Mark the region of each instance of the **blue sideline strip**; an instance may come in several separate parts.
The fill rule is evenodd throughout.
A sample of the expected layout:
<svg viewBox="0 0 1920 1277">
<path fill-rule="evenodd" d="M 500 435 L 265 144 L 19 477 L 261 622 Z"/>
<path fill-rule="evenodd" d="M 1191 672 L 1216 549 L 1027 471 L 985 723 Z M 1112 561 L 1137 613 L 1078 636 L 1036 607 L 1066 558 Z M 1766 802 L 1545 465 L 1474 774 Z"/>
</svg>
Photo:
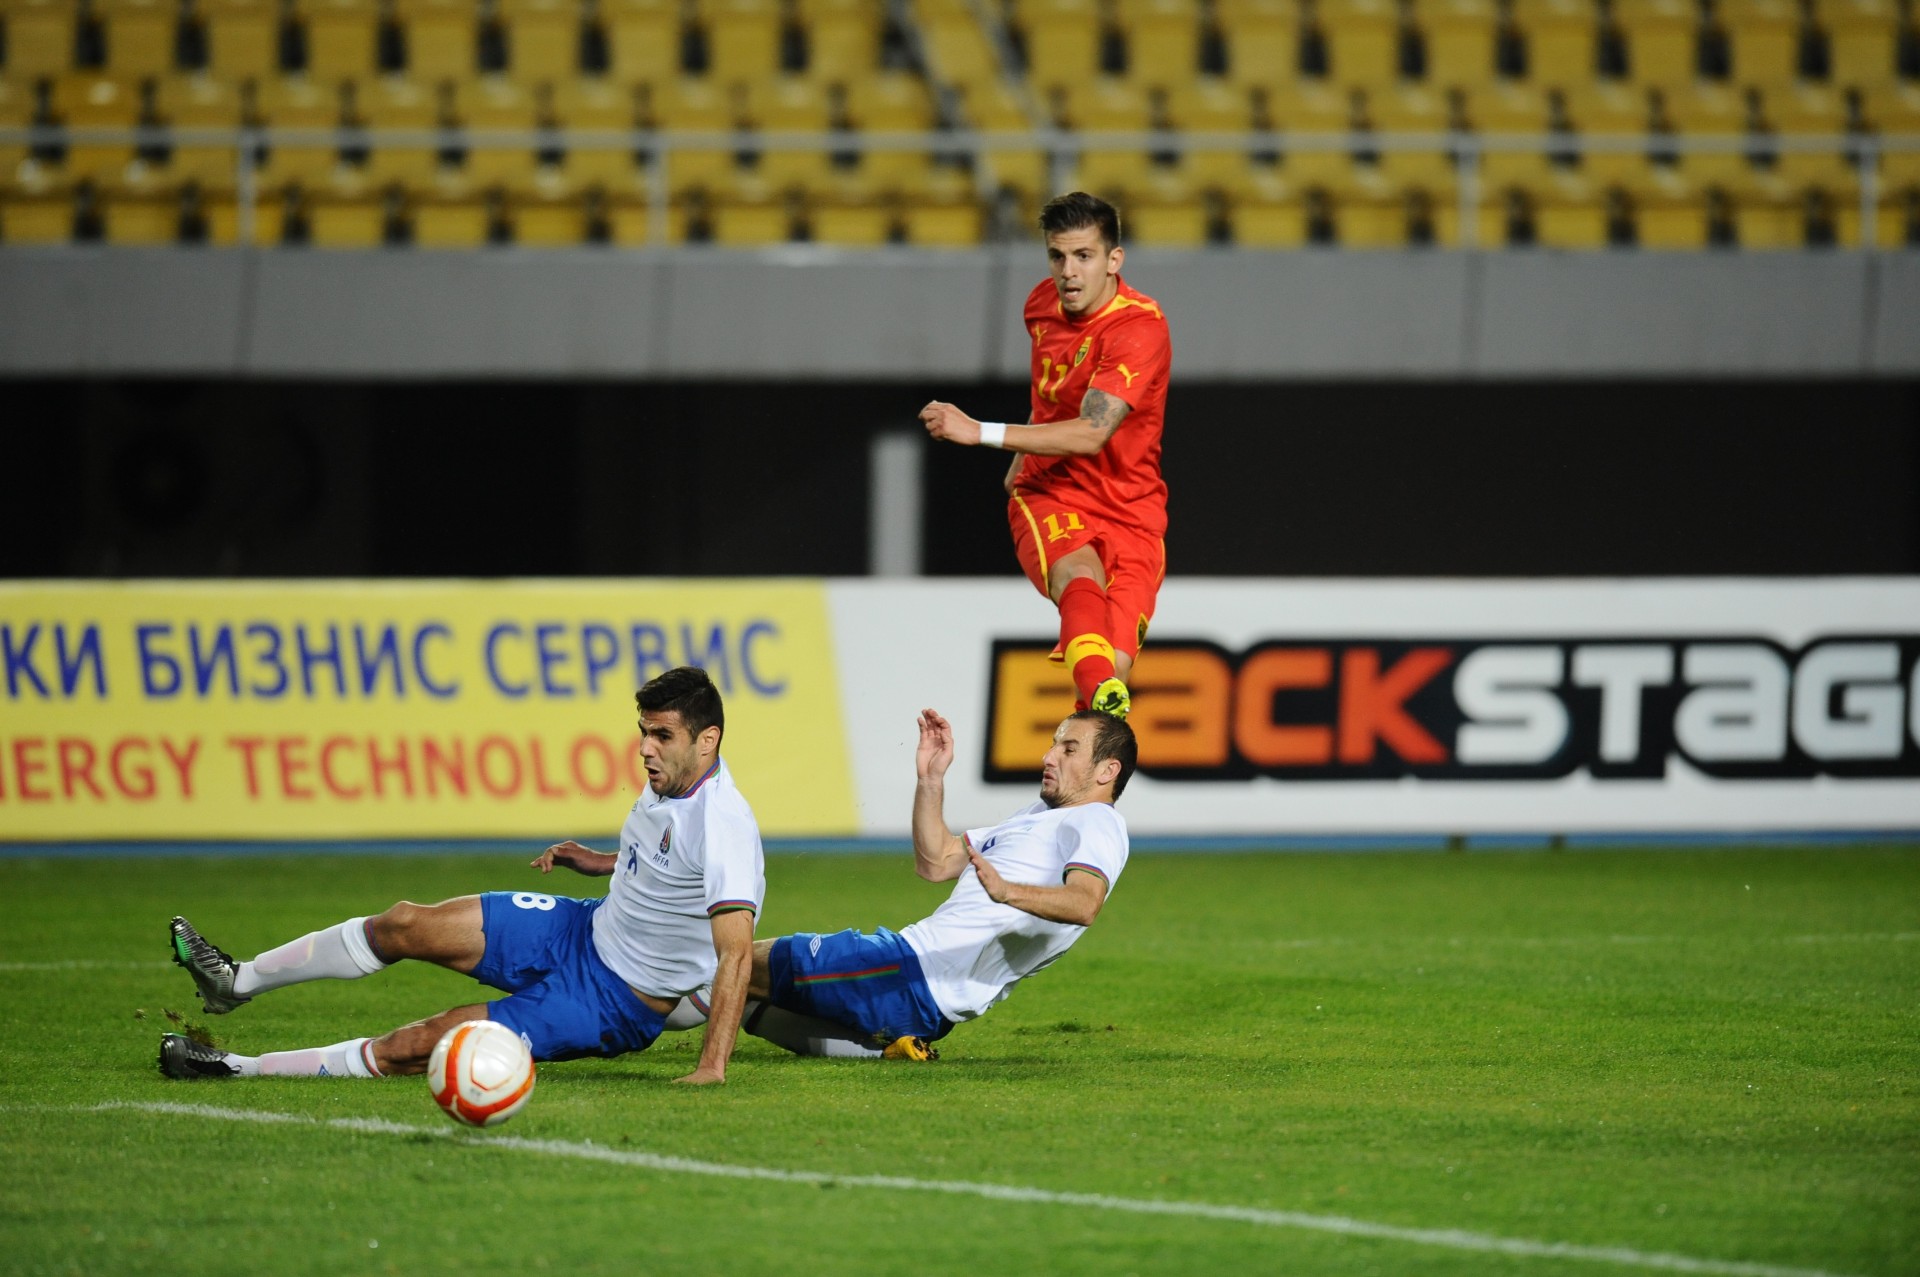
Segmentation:
<svg viewBox="0 0 1920 1277">
<path fill-rule="evenodd" d="M 1614 834 L 1344 835 L 1145 836 L 1132 839 L 1132 850 L 1152 853 L 1355 852 L 1413 852 L 1744 847 L 1887 844 L 1920 846 L 1920 829 L 1846 830 L 1618 833 Z M 249 857 L 295 855 L 429 855 L 525 851 L 530 858 L 546 845 L 537 839 L 455 839 L 343 840 L 276 840 L 0 842 L 0 859 L 122 857 Z M 911 845 L 903 838 L 770 838 L 764 844 L 770 855 L 904 854 Z M 611 845 L 613 834 L 598 839 Z"/>
</svg>

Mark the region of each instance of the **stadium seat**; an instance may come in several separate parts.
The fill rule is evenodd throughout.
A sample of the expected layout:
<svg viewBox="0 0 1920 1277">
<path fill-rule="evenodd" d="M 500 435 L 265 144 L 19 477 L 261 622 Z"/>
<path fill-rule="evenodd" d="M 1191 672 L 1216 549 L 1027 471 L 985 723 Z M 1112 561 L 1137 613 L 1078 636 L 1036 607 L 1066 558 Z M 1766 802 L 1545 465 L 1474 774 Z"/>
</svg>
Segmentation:
<svg viewBox="0 0 1920 1277">
<path fill-rule="evenodd" d="M 582 32 L 582 7 L 578 0 L 496 0 L 494 11 L 504 30 L 507 55 L 506 75 L 522 85 L 559 84 L 578 75 Z"/>
<path fill-rule="evenodd" d="M 796 209 L 787 196 L 767 182 L 744 176 L 732 182 L 727 190 L 718 194 L 711 204 L 712 242 L 722 247 L 751 248 L 786 243 L 796 238 Z"/>
<path fill-rule="evenodd" d="M 1117 0 L 1116 10 L 1127 45 L 1127 78 L 1136 85 L 1172 88 L 1192 83 L 1198 74 L 1201 30 L 1199 7 L 1195 0 Z"/>
<path fill-rule="evenodd" d="M 514 245 L 536 248 L 574 246 L 589 242 L 590 220 L 590 200 L 559 169 L 541 168 L 532 183 L 507 193 L 504 213 Z"/>
<path fill-rule="evenodd" d="M 36 94 L 31 85 L 20 82 L 0 79 L 0 128 L 23 128 L 32 125 L 36 108 Z M 29 152 L 27 144 L 23 141 L 0 141 L 0 185 L 4 183 L 27 159 Z"/>
<path fill-rule="evenodd" d="M 878 67 L 884 6 L 877 0 L 798 0 L 795 11 L 804 24 L 807 50 L 806 75 L 822 83 L 849 83 L 874 73 Z"/>
<path fill-rule="evenodd" d="M 1145 132 L 1150 128 L 1151 120 L 1146 94 L 1132 83 L 1104 76 L 1085 84 L 1055 91 L 1063 113 L 1059 124 L 1076 132 Z M 1075 185 L 1088 191 L 1122 193 L 1144 182 L 1152 161 L 1147 150 L 1101 148 L 1081 150 L 1077 157 Z"/>
<path fill-rule="evenodd" d="M 1445 134 L 1453 125 L 1448 101 L 1441 92 L 1418 86 L 1383 87 L 1366 94 L 1366 121 L 1379 133 Z M 1378 163 L 1379 172 L 1400 190 L 1415 187 L 1426 189 L 1450 188 L 1454 178 L 1454 167 L 1445 149 L 1422 148 L 1415 150 L 1381 150 Z"/>
<path fill-rule="evenodd" d="M 298 0 L 298 11 L 305 24 L 307 53 L 306 74 L 320 82 L 361 81 L 378 74 L 378 37 L 380 14 L 376 0 Z"/>
<path fill-rule="evenodd" d="M 54 116 L 68 128 L 132 128 L 140 122 L 142 106 L 141 91 L 135 82 L 84 72 L 72 72 L 53 80 L 52 105 Z M 117 180 L 134 157 L 135 149 L 131 142 L 76 142 L 69 144 L 61 170 L 65 178 L 72 182 Z"/>
<path fill-rule="evenodd" d="M 73 68 L 79 5 L 78 0 L 5 0 L 0 5 L 0 18 L 5 24 L 5 69 L 9 79 L 24 82 L 37 78 L 59 76 Z"/>
<path fill-rule="evenodd" d="M 1340 247 L 1356 249 L 1401 248 L 1408 243 L 1407 195 L 1379 172 L 1361 169 L 1327 191 L 1334 229 L 1334 240 Z"/>
<path fill-rule="evenodd" d="M 1799 248 L 1806 244 L 1805 195 L 1773 173 L 1744 175 L 1738 183 L 1725 188 L 1732 203 L 1731 213 L 1735 241 L 1741 249 L 1760 251 Z"/>
<path fill-rule="evenodd" d="M 550 101 L 556 123 L 565 129 L 607 132 L 626 132 L 635 129 L 637 121 L 636 103 L 631 89 L 614 81 L 576 76 L 555 87 Z M 628 145 L 611 148 L 570 148 L 563 157 L 560 166 L 572 184 L 582 190 L 598 185 L 613 188 L 638 180 L 635 154 Z"/>
<path fill-rule="evenodd" d="M 1292 249 L 1302 247 L 1308 242 L 1305 194 L 1279 175 L 1270 172 L 1256 175 L 1229 198 L 1227 210 L 1231 241 L 1236 247 L 1260 249 Z"/>
<path fill-rule="evenodd" d="M 1101 14 L 1095 0 L 1021 0 L 1017 10 L 1024 39 L 1029 83 L 1038 93 L 1085 83 L 1100 73 Z"/>
<path fill-rule="evenodd" d="M 928 58 L 930 71 L 937 80 L 967 90 L 979 85 L 996 83 L 1001 73 L 999 57 L 990 38 L 970 11 L 937 10 L 928 14 L 923 2 L 919 27 L 922 43 Z"/>
<path fill-rule="evenodd" d="M 698 11 L 706 33 L 708 52 L 708 75 L 725 84 L 748 82 L 775 75 L 780 67 L 782 16 L 776 0 L 698 0 Z"/>
<path fill-rule="evenodd" d="M 1228 78 L 1239 85 L 1275 88 L 1292 85 L 1299 77 L 1300 65 L 1301 17 L 1297 0 L 1215 0 L 1214 12 L 1225 44 Z"/>
<path fill-rule="evenodd" d="M 1512 23 L 1526 42 L 1526 79 L 1543 87 L 1572 87 L 1590 84 L 1596 75 L 1599 23 L 1594 0 L 1511 0 Z"/>
<path fill-rule="evenodd" d="M 800 76 L 781 76 L 748 85 L 745 94 L 748 123 L 759 132 L 827 132 L 833 122 L 827 93 L 819 82 Z M 779 189 L 808 186 L 825 178 L 830 166 L 830 152 L 816 145 L 799 150 L 764 149 L 760 152 L 756 172 L 761 179 Z"/>
<path fill-rule="evenodd" d="M 503 214 L 502 199 L 497 193 L 482 188 L 462 174 L 443 170 L 432 184 L 410 190 L 412 243 L 417 247 L 429 249 L 471 249 L 487 245 L 495 220 Z"/>
<path fill-rule="evenodd" d="M 1760 94 L 1763 125 L 1783 139 L 1827 139 L 1839 144 L 1847 138 L 1849 121 L 1846 102 L 1838 90 L 1819 85 L 1802 84 L 1772 87 Z M 1844 150 L 1838 148 L 1819 151 L 1781 150 L 1773 167 L 1781 177 L 1796 185 L 1810 185 L 1829 190 L 1854 188 L 1857 178 Z"/>
<path fill-rule="evenodd" d="M 96 194 L 102 225 L 102 237 L 105 243 L 116 246 L 147 247 L 175 244 L 180 240 L 183 198 L 182 190 L 157 169 L 136 161 L 114 183 L 97 188 Z"/>
<path fill-rule="evenodd" d="M 341 123 L 342 109 L 338 91 L 301 77 L 288 77 L 265 81 L 256 88 L 255 109 L 261 124 L 278 129 L 337 129 Z M 311 183 L 328 177 L 338 162 L 338 148 L 332 144 L 291 144 L 282 142 L 271 144 L 258 178 L 267 187 L 278 188 L 291 183 Z"/>
<path fill-rule="evenodd" d="M 857 174 L 836 173 L 809 191 L 807 214 L 813 240 L 818 243 L 849 247 L 876 247 L 892 242 L 897 232 L 895 202 L 881 196 Z"/>
<path fill-rule="evenodd" d="M 1496 83 L 1467 91 L 1464 110 L 1470 127 L 1478 134 L 1544 135 L 1550 132 L 1552 120 L 1549 98 L 1541 90 L 1522 83 Z M 1479 178 L 1487 191 L 1508 183 L 1530 183 L 1545 180 L 1551 163 L 1547 150 L 1531 149 L 1490 149 L 1482 151 L 1479 158 Z"/>
<path fill-rule="evenodd" d="M 1494 0 L 1415 0 L 1414 12 L 1426 50 L 1425 79 L 1431 85 L 1475 90 L 1490 84 L 1495 80 L 1498 16 Z"/>
<path fill-rule="evenodd" d="M 276 245 L 284 242 L 290 204 L 298 205 L 298 196 L 282 191 L 264 190 L 255 197 L 251 209 L 252 230 L 246 242 L 257 245 Z M 242 242 L 241 205 L 235 193 L 208 195 L 203 204 L 208 227 L 209 242 L 215 245 L 232 246 Z"/>
<path fill-rule="evenodd" d="M 204 17 L 208 47 L 208 73 L 215 78 L 236 84 L 277 74 L 279 62 L 279 6 L 271 0 L 197 0 L 196 9 Z"/>
<path fill-rule="evenodd" d="M 1675 87 L 1690 85 L 1697 77 L 1699 38 L 1702 24 L 1700 11 L 1694 0 L 1613 0 L 1612 16 L 1625 38 L 1629 76 L 1633 83 L 1646 86 Z"/>
<path fill-rule="evenodd" d="M 502 76 L 491 76 L 455 85 L 452 105 L 455 118 L 469 134 L 476 132 L 530 132 L 540 124 L 536 100 L 526 88 Z M 477 145 L 468 139 L 464 171 L 467 181 L 484 188 L 498 186 L 517 187 L 530 181 L 538 164 L 538 148 L 532 144 L 513 144 L 505 147 Z"/>
<path fill-rule="evenodd" d="M 105 42 L 104 71 L 116 77 L 135 78 L 165 74 L 173 68 L 176 40 L 182 10 L 177 0 L 94 0 L 92 11 L 102 20 Z"/>
<path fill-rule="evenodd" d="M 75 215 L 73 186 L 58 171 L 29 159 L 0 176 L 0 245 L 54 245 L 68 243 L 73 238 Z"/>
<path fill-rule="evenodd" d="M 363 249 L 378 247 L 385 242 L 388 194 L 366 174 L 344 166 L 305 190 L 305 210 L 310 244 L 322 248 Z"/>
<path fill-rule="evenodd" d="M 1747 137 L 1751 133 L 1752 121 L 1747 94 L 1720 84 L 1700 83 L 1685 88 L 1660 92 L 1658 102 L 1661 113 L 1676 135 L 1685 138 L 1704 138 L 1730 141 Z M 1739 184 L 1752 176 L 1752 168 L 1744 146 L 1740 149 L 1683 152 L 1678 159 L 1679 171 L 1698 184 Z"/>
<path fill-rule="evenodd" d="M 1920 249 L 1920 182 L 1903 186 L 1884 189 L 1879 196 L 1870 227 L 1874 246 L 1883 249 Z M 1840 242 L 1843 247 L 1859 247 L 1861 227 L 1860 209 L 1857 203 L 1842 204 L 1835 210 Z"/>
<path fill-rule="evenodd" d="M 1340 86 L 1369 87 L 1393 84 L 1399 77 L 1400 26 L 1397 5 L 1390 0 L 1318 0 L 1315 10 L 1328 53 L 1328 78 Z"/>
<path fill-rule="evenodd" d="M 1605 247 L 1609 244 L 1609 216 L 1608 193 L 1586 176 L 1554 169 L 1539 181 L 1509 188 L 1522 196 L 1530 217 L 1533 243 L 1546 248 L 1589 250 Z"/>
<path fill-rule="evenodd" d="M 1568 124 L 1584 139 L 1646 134 L 1653 123 L 1649 98 L 1644 90 L 1613 83 L 1595 82 L 1579 90 L 1562 94 Z M 1584 149 L 1578 167 L 1587 180 L 1603 186 L 1620 182 L 1631 182 L 1643 177 L 1649 166 L 1647 147 L 1637 143 L 1629 149 Z"/>
<path fill-rule="evenodd" d="M 477 74 L 478 32 L 477 0 L 389 0 L 405 37 L 407 73 L 411 79 L 425 83 L 466 80 Z"/>
<path fill-rule="evenodd" d="M 737 126 L 732 94 L 721 89 L 712 79 L 684 77 L 656 87 L 650 96 L 655 126 L 666 130 L 729 131 Z M 666 158 L 668 188 L 676 199 L 694 190 L 723 184 L 731 179 L 735 170 L 734 155 L 729 148 L 673 149 Z"/>
<path fill-rule="evenodd" d="M 358 122 L 374 130 L 434 130 L 443 124 L 440 93 L 428 86 L 398 77 L 385 77 L 357 88 L 353 99 Z M 438 149 L 430 143 L 401 144 L 375 143 L 370 149 L 365 167 L 368 179 L 376 184 L 392 183 L 419 184 L 430 182 L 440 163 Z"/>
<path fill-rule="evenodd" d="M 1719 14 L 1727 30 L 1730 59 L 1731 82 L 1746 87 L 1791 83 L 1798 76 L 1801 15 L 1796 0 L 1718 0 Z"/>
<path fill-rule="evenodd" d="M 881 72 L 852 82 L 846 90 L 844 108 L 848 125 L 861 132 L 925 132 L 932 127 L 935 112 L 925 82 L 905 72 Z M 929 154 L 922 151 L 877 150 L 864 153 L 857 166 L 858 177 L 874 190 L 910 193 L 925 188 L 930 168 Z"/>
<path fill-rule="evenodd" d="M 1622 184 L 1633 211 L 1637 245 L 1652 250 L 1689 250 L 1705 248 L 1709 242 L 1708 194 L 1705 190 L 1677 171 L 1663 167 L 1650 167 L 1631 182 Z"/>
<path fill-rule="evenodd" d="M 902 203 L 900 216 L 904 242 L 917 247 L 940 248 L 972 247 L 980 242 L 984 226 L 982 208 L 973 185 L 966 174 L 944 167 L 934 170 L 922 191 Z"/>
<path fill-rule="evenodd" d="M 1309 148 L 1295 143 L 1300 135 L 1346 134 L 1355 125 L 1354 104 L 1350 94 L 1323 82 L 1304 82 L 1267 96 L 1267 106 L 1273 125 L 1288 137 L 1283 172 L 1290 183 L 1301 190 L 1316 184 L 1339 183 L 1352 174 L 1352 157 L 1344 144 L 1328 148 L 1323 137 L 1321 145 Z"/>
<path fill-rule="evenodd" d="M 1248 135 L 1252 125 L 1251 100 L 1246 89 L 1219 78 L 1208 77 L 1168 92 L 1165 99 L 1167 123 L 1180 132 Z M 1249 162 L 1246 149 L 1227 151 L 1184 151 L 1178 164 L 1188 184 L 1197 190 L 1212 187 L 1227 190 L 1235 188 L 1243 179 Z"/>
<path fill-rule="evenodd" d="M 1897 78 L 1900 10 L 1895 0 L 1814 0 L 1814 14 L 1827 35 L 1829 52 L 1829 79 L 1833 84 L 1861 88 L 1875 88 L 1890 84 Z"/>
<path fill-rule="evenodd" d="M 1198 248 L 1209 244 L 1214 218 L 1208 200 L 1189 187 L 1178 174 L 1158 171 L 1131 194 L 1125 210 L 1123 233 L 1129 243 L 1153 247 Z"/>
<path fill-rule="evenodd" d="M 158 113 L 171 129 L 236 129 L 242 124 L 241 99 L 233 85 L 203 73 L 165 78 L 156 83 L 156 105 Z M 169 158 L 168 171 L 176 183 L 192 183 L 204 191 L 231 191 L 237 180 L 237 153 L 234 145 L 176 143 Z"/>
<path fill-rule="evenodd" d="M 681 64 L 681 22 L 679 5 L 673 0 L 602 0 L 598 10 L 606 32 L 610 78 L 626 86 L 667 83 L 679 76 Z"/>
<path fill-rule="evenodd" d="M 1906 83 L 1867 91 L 1863 96 L 1862 108 L 1868 127 L 1882 138 L 1898 138 L 1910 143 L 1920 142 L 1920 85 Z M 1920 149 L 1887 149 L 1881 153 L 1877 173 L 1883 189 L 1920 183 Z"/>
</svg>

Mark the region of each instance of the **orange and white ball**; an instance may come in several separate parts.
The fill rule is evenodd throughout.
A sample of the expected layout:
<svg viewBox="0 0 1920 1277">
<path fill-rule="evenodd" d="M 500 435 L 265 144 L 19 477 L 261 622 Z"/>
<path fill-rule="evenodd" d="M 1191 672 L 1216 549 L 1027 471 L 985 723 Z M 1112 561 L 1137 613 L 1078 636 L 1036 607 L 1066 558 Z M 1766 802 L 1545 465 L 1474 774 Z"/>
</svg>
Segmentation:
<svg viewBox="0 0 1920 1277">
<path fill-rule="evenodd" d="M 492 1127 L 505 1122 L 524 1107 L 534 1088 L 536 1069 L 530 1050 L 515 1031 L 489 1020 L 471 1020 L 455 1026 L 444 1035 L 432 1053 L 427 1074 L 433 1099 L 454 1120 L 473 1127 Z"/>
</svg>

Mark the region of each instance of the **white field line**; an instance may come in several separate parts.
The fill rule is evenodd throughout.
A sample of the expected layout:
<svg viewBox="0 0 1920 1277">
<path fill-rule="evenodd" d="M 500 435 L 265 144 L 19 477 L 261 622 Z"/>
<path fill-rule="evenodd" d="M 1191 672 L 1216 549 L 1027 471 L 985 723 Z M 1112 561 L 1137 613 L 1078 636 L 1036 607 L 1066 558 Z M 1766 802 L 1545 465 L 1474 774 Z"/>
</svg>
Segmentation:
<svg viewBox="0 0 1920 1277">
<path fill-rule="evenodd" d="M 726 1164 L 604 1147 L 590 1143 L 468 1133 L 444 1126 L 424 1127 L 371 1118 L 319 1119 L 303 1115 L 168 1102 L 113 1101 L 50 1111 L 75 1112 L 137 1111 L 233 1122 L 321 1127 L 360 1133 L 439 1137 L 464 1145 L 619 1165 L 667 1173 L 852 1188 L 939 1193 L 1004 1201 L 1087 1208 L 1143 1215 L 1189 1217 L 1530 1258 L 1570 1259 L 1718 1277 L 1840 1277 L 1824 1271 L 1638 1250 L 1508 1238 L 1453 1229 L 1411 1228 L 1345 1217 L 1196 1202 L 1143 1199 L 976 1182 L 928 1180 L 894 1176 L 855 1175 Z M 0 1111 L 48 1110 L 37 1106 L 0 1106 Z"/>
<path fill-rule="evenodd" d="M 170 960 L 142 961 L 71 960 L 61 961 L 31 962 L 0 962 L 0 973 L 118 970 L 145 970 L 166 968 L 174 965 Z"/>
</svg>

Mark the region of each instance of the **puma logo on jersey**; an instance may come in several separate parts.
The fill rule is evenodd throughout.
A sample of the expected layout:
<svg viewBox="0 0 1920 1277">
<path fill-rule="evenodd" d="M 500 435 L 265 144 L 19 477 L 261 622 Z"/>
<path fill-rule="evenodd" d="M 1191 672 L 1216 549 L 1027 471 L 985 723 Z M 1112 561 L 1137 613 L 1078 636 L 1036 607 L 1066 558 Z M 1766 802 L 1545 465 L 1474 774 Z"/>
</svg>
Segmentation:
<svg viewBox="0 0 1920 1277">
<path fill-rule="evenodd" d="M 1132 382 L 1136 379 L 1139 374 L 1128 369 L 1124 363 L 1118 364 L 1116 370 L 1124 377 L 1126 386 L 1130 389 Z"/>
<path fill-rule="evenodd" d="M 1047 325 L 1042 324 L 1038 324 L 1033 327 L 1032 332 L 1035 345 L 1038 346 L 1043 339 L 1047 329 Z"/>
</svg>

